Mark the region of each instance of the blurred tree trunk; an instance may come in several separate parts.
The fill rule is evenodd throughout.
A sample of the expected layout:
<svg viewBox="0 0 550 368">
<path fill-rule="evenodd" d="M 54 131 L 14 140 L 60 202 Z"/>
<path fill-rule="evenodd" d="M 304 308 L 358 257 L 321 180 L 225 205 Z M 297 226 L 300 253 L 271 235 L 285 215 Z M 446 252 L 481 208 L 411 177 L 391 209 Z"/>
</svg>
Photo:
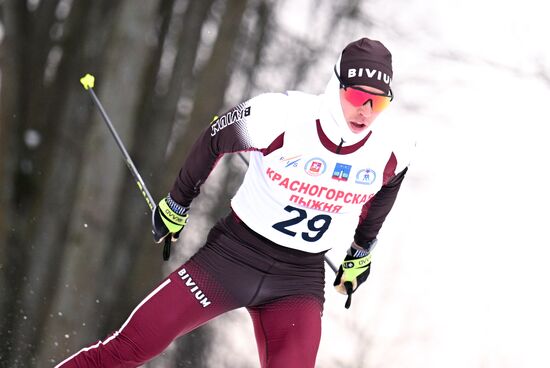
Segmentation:
<svg viewBox="0 0 550 368">
<path fill-rule="evenodd" d="M 37 359 L 40 365 L 45 365 L 51 360 L 60 361 L 69 351 L 76 352 L 83 346 L 90 345 L 104 336 L 98 336 L 97 324 L 98 304 L 99 296 L 89 291 L 94 289 L 95 283 L 90 281 L 90 275 L 96 275 L 101 268 L 104 256 L 109 254 L 112 248 L 108 238 L 109 231 L 118 227 L 114 214 L 117 204 L 118 189 L 127 169 L 121 154 L 113 138 L 98 113 L 95 109 L 93 123 L 84 146 L 83 172 L 77 185 L 78 189 L 70 222 L 60 276 L 57 282 L 57 291 L 44 332 L 45 338 Z M 145 66 L 155 48 L 152 41 L 149 47 L 144 46 L 143 38 L 153 39 L 159 8 L 159 0 L 147 2 L 138 8 L 132 1 L 123 1 L 115 26 L 104 51 L 106 60 L 102 70 L 103 77 L 97 80 L 95 89 L 123 142 L 131 143 L 129 139 L 136 125 L 132 118 L 141 103 L 139 99 Z M 133 182 L 129 181 L 123 184 L 131 191 Z"/>
<path fill-rule="evenodd" d="M 154 197 L 157 201 L 166 195 L 170 188 L 160 186 L 163 177 L 168 175 L 164 169 L 166 157 L 167 146 L 173 133 L 179 105 L 182 95 L 192 90 L 194 79 L 193 75 L 195 62 L 201 38 L 201 33 L 206 19 L 211 10 L 214 0 L 204 0 L 200 1 L 189 1 L 183 16 L 177 19 L 176 30 L 174 40 L 176 53 L 171 76 L 165 88 L 156 88 L 156 93 L 150 95 L 150 102 L 139 118 L 139 124 L 143 127 L 138 138 L 146 146 L 151 146 L 147 152 L 139 148 L 134 151 L 135 155 L 145 167 L 149 167 L 151 188 Z M 127 308 L 134 304 L 136 297 L 141 298 L 143 294 L 143 285 L 149 285 L 158 283 L 163 270 L 160 266 L 161 252 L 161 247 L 154 245 L 148 231 L 144 239 L 140 239 L 142 252 L 138 253 L 132 271 L 131 277 L 134 282 L 134 289 L 130 290 L 135 297 L 123 298 L 117 309 Z M 152 259 L 159 260 L 159 267 L 152 273 L 143 272 L 143 269 L 148 269 Z M 151 225 L 148 217 L 141 225 L 148 229 Z"/>
<path fill-rule="evenodd" d="M 131 154 L 156 200 L 165 195 L 168 189 L 165 187 L 160 190 L 153 184 L 153 179 L 164 174 L 162 168 L 170 135 L 172 131 L 178 103 L 184 83 L 192 80 L 192 74 L 203 23 L 207 16 L 213 1 L 188 1 L 184 12 L 173 12 L 168 36 L 164 41 L 164 51 L 153 66 L 156 70 L 155 74 L 149 73 L 149 77 L 161 75 L 165 78 L 151 78 L 144 84 L 150 87 L 143 89 L 142 106 L 136 118 L 137 122 Z M 153 286 L 160 282 L 162 271 L 162 247 L 154 245 L 150 232 L 150 213 L 137 190 L 127 190 L 128 183 L 132 182 L 129 176 L 119 191 L 120 205 L 117 211 L 117 227 L 112 234 L 111 244 L 117 244 L 103 262 L 102 280 L 101 309 L 107 317 L 102 327 L 105 332 L 114 328 L 121 323 L 135 306 Z M 174 57 L 173 66 L 167 71 L 161 62 L 161 57 Z M 175 56 L 166 54 L 177 50 Z M 180 6 L 176 1 L 174 9 Z M 162 86 L 163 79 L 168 81 Z"/>
<path fill-rule="evenodd" d="M 212 52 L 207 62 L 199 73 L 192 111 L 190 115 L 188 126 L 184 133 L 174 143 L 175 148 L 168 159 L 166 172 L 170 174 L 163 177 L 163 188 L 171 188 L 175 177 L 179 171 L 190 147 L 207 125 L 223 106 L 225 92 L 230 80 L 231 71 L 234 67 L 234 53 L 238 51 L 237 42 L 243 15 L 247 4 L 247 0 L 228 0 L 225 9 Z"/>
<path fill-rule="evenodd" d="M 275 3 L 275 0 L 257 0 L 251 7 L 249 17 L 248 28 L 243 32 L 241 43 L 243 46 L 243 51 L 236 66 L 238 71 L 244 76 L 244 87 L 240 90 L 238 95 L 226 96 L 232 106 L 248 98 L 253 97 L 252 92 L 257 86 L 256 77 L 264 58 L 265 49 L 270 44 L 274 34 L 275 23 L 273 19 Z"/>
<path fill-rule="evenodd" d="M 2 205 L 0 241 L 7 246 L 2 248 L 1 284 L 2 288 L 0 305 L 2 318 L 0 325 L 0 334 L 3 343 L 0 348 L 1 361 L 8 361 L 9 354 L 13 350 L 15 321 L 16 316 L 22 317 L 22 307 L 20 291 L 24 282 L 24 275 L 27 268 L 27 257 L 30 251 L 25 239 L 26 235 L 22 228 L 29 221 L 33 194 L 31 190 L 31 174 L 33 163 L 30 158 L 31 149 L 37 149 L 25 144 L 24 137 L 30 126 L 28 117 L 30 110 L 29 96 L 32 92 L 33 79 L 31 73 L 39 74 L 36 88 L 41 88 L 43 77 L 37 71 L 46 59 L 42 47 L 50 44 L 50 39 L 45 40 L 33 49 L 32 41 L 42 33 L 47 33 L 53 17 L 51 10 L 56 1 L 44 1 L 32 14 L 28 11 L 25 1 L 3 1 L 1 5 L 3 27 L 5 32 L 1 47 L 2 94 L 0 102 L 1 114 L 0 129 L 2 158 L 0 166 Z M 36 19 L 38 12 L 42 16 L 39 23 Z M 39 136 L 40 132 L 34 129 L 32 132 Z"/>
<path fill-rule="evenodd" d="M 217 33 L 217 37 L 208 60 L 203 67 L 197 80 L 192 111 L 183 136 L 179 137 L 174 145 L 174 150 L 168 160 L 166 173 L 160 181 L 165 188 L 171 188 L 173 182 L 190 147 L 218 111 L 223 107 L 225 92 L 229 84 L 231 73 L 235 65 L 235 53 L 239 52 L 238 42 L 243 21 L 243 17 L 247 4 L 247 0 L 228 0 L 225 5 L 225 9 Z M 207 367 L 208 361 L 206 355 L 210 348 L 205 342 L 209 340 L 211 333 L 210 327 L 206 326 L 195 333 L 178 340 L 176 358 L 179 367 Z"/>
<path fill-rule="evenodd" d="M 149 232 L 144 232 L 138 228 L 126 225 L 127 218 L 136 218 L 141 225 L 145 218 L 149 219 L 149 209 L 135 186 L 134 180 L 125 168 L 122 179 L 114 190 L 117 200 L 114 216 L 108 219 L 111 224 L 108 232 L 104 234 L 108 250 L 102 254 L 99 267 L 96 271 L 98 279 L 94 289 L 94 294 L 99 302 L 95 311 L 97 318 L 97 334 L 102 336 L 118 328 L 128 316 L 131 309 L 136 303 L 123 310 L 115 308 L 115 304 L 121 299 L 128 297 L 130 278 L 129 271 L 140 250 L 135 241 L 136 237 L 142 238 L 148 236 Z M 135 125 L 126 143 L 126 147 L 142 177 L 150 190 L 149 179 L 145 168 L 135 155 L 133 147 L 139 145 L 137 138 L 142 127 L 139 122 L 145 106 L 149 105 L 149 94 L 154 93 L 155 87 L 161 67 L 161 62 L 170 30 L 170 25 L 173 21 L 173 11 L 175 0 L 163 0 L 159 9 L 160 17 L 160 26 L 158 40 L 152 56 L 145 68 L 141 83 L 142 88 L 138 97 L 139 104 L 131 115 Z M 151 263 L 146 273 L 156 275 L 160 266 L 159 258 L 151 258 Z M 152 147 L 148 145 L 146 151 Z M 156 281 L 153 276 L 152 282 Z"/>
<path fill-rule="evenodd" d="M 13 335 L 14 345 L 11 351 L 10 366 L 32 366 L 36 349 L 43 341 L 43 327 L 47 317 L 59 272 L 58 261 L 61 257 L 66 240 L 68 224 L 76 191 L 76 181 L 79 174 L 83 150 L 79 142 L 87 137 L 90 108 L 89 98 L 83 94 L 78 80 L 84 70 L 90 70 L 100 64 L 106 38 L 117 4 L 106 0 L 101 2 L 75 2 L 64 25 L 66 37 L 61 46 L 65 57 L 61 57 L 58 72 L 50 87 L 35 98 L 47 98 L 47 104 L 38 102 L 26 110 L 32 118 L 44 123 L 48 146 L 44 145 L 41 157 L 36 159 L 37 166 L 33 185 L 36 191 L 26 227 L 21 229 L 25 237 L 24 244 L 30 251 L 26 260 L 28 264 L 25 281 L 20 290 L 21 305 Z M 24 83 L 22 93 L 33 93 L 30 85 L 40 91 L 47 70 L 38 71 L 40 66 L 35 65 L 24 73 L 37 78 Z M 29 48 L 48 43 L 50 32 L 46 29 L 39 33 L 44 39 L 37 38 L 28 44 Z M 42 61 L 41 54 L 34 58 L 30 58 L 29 63 Z M 46 6 L 50 2 L 41 2 L 39 8 Z M 40 18 L 39 24 L 44 21 Z"/>
<path fill-rule="evenodd" d="M 0 341 L 4 342 L 0 347 L 0 360 L 7 357 L 10 346 L 11 331 L 17 286 L 17 270 L 23 260 L 16 256 L 17 247 L 14 243 L 14 228 L 16 209 L 12 200 L 15 189 L 15 178 L 18 159 L 16 146 L 17 134 L 16 121 L 21 102 L 20 85 L 21 55 L 17 47 L 21 40 L 19 30 L 21 26 L 18 10 L 13 2 L 5 1 L 0 7 L 0 17 L 4 31 L 4 38 L 0 45 L 0 162 L 0 317 Z"/>
</svg>

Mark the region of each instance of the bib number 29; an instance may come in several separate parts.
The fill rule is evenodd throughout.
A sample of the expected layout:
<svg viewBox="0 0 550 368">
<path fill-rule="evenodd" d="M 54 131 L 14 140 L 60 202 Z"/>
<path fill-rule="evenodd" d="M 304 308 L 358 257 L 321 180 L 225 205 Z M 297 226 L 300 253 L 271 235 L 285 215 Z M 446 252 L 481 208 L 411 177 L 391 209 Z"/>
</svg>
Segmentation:
<svg viewBox="0 0 550 368">
<path fill-rule="evenodd" d="M 271 227 L 285 234 L 293 237 L 297 235 L 297 232 L 290 230 L 289 227 L 296 225 L 305 220 L 307 220 L 307 224 L 308 232 L 301 232 L 302 239 L 309 242 L 314 242 L 320 239 L 328 229 L 332 219 L 329 215 L 320 214 L 308 219 L 308 215 L 305 210 L 288 205 L 283 209 L 290 213 L 295 213 L 298 215 L 287 220 L 276 223 Z"/>
</svg>

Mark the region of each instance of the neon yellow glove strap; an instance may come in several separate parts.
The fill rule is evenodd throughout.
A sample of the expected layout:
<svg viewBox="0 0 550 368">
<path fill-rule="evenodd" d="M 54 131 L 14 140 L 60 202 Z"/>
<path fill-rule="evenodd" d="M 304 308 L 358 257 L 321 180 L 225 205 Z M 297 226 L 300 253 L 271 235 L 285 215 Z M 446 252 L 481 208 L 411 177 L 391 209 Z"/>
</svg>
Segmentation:
<svg viewBox="0 0 550 368">
<path fill-rule="evenodd" d="M 166 199 L 164 199 L 159 202 L 159 206 L 161 217 L 165 225 L 168 229 L 170 233 L 175 233 L 179 231 L 186 225 L 188 218 L 188 213 L 182 216 L 171 210 L 167 203 Z"/>
<path fill-rule="evenodd" d="M 347 260 L 343 261 L 342 265 L 343 273 L 341 281 L 344 282 L 348 281 L 353 282 L 363 273 L 369 269 L 371 261 L 372 254 L 368 254 L 367 256 L 351 260 Z"/>
</svg>

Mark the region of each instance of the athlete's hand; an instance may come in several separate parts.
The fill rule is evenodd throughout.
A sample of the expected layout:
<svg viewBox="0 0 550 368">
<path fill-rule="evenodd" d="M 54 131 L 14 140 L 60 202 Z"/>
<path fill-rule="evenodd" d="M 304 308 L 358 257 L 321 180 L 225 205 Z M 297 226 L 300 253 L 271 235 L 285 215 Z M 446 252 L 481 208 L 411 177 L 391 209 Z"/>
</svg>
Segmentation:
<svg viewBox="0 0 550 368">
<path fill-rule="evenodd" d="M 177 240 L 182 229 L 187 224 L 189 208 L 180 205 L 177 203 L 168 195 L 167 197 L 161 200 L 154 210 L 152 216 L 152 229 L 153 237 L 156 243 L 159 243 L 168 236 L 171 235 L 171 240 L 175 241 Z"/>
<path fill-rule="evenodd" d="M 370 252 L 376 242 L 374 240 L 368 250 L 361 249 L 357 246 L 352 245 L 348 251 L 344 260 L 340 266 L 334 282 L 335 289 L 339 292 L 345 295 L 348 295 L 345 305 L 346 310 L 351 304 L 351 296 L 360 285 L 367 280 L 370 273 L 371 259 L 372 255 Z"/>
</svg>

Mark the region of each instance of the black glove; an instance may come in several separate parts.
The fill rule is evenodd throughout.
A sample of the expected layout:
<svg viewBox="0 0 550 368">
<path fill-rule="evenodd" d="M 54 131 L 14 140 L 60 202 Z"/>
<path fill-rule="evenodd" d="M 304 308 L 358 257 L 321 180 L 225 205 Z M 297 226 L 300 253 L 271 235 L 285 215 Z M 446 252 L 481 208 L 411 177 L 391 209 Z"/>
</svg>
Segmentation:
<svg viewBox="0 0 550 368">
<path fill-rule="evenodd" d="M 167 197 L 161 200 L 154 210 L 152 216 L 152 230 L 154 241 L 158 244 L 169 235 L 171 235 L 171 240 L 175 241 L 177 240 L 182 229 L 187 223 L 189 215 L 188 214 L 189 208 L 182 206 L 177 203 L 168 195 Z"/>
<path fill-rule="evenodd" d="M 348 296 L 344 307 L 347 309 L 351 306 L 351 296 L 360 285 L 367 280 L 370 273 L 371 257 L 372 256 L 370 252 L 376 243 L 376 239 L 375 239 L 368 243 L 367 248 L 363 249 L 360 247 L 353 245 L 350 247 L 344 260 L 340 266 L 334 282 L 334 285 L 337 291 Z"/>
</svg>

